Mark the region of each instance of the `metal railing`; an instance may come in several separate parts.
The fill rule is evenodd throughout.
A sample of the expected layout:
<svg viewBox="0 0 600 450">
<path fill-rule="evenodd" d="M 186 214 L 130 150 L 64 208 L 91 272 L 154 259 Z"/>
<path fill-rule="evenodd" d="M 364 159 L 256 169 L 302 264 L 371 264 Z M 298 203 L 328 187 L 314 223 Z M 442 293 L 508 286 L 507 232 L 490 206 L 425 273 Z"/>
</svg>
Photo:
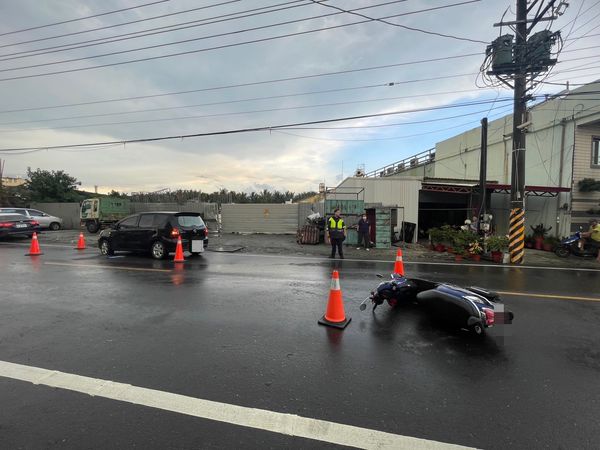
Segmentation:
<svg viewBox="0 0 600 450">
<path fill-rule="evenodd" d="M 384 177 L 396 175 L 400 173 L 435 161 L 435 148 L 431 148 L 415 155 L 406 158 L 365 174 L 366 177 Z"/>
</svg>

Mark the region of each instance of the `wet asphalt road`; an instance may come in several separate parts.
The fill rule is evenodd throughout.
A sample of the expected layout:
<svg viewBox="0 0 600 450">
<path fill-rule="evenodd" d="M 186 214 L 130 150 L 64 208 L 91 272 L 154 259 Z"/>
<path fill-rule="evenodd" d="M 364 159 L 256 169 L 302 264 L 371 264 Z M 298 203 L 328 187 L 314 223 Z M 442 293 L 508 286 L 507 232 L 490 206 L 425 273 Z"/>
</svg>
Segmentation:
<svg viewBox="0 0 600 450">
<path fill-rule="evenodd" d="M 600 302 L 532 297 L 527 293 L 600 298 L 600 272 L 428 265 L 408 265 L 408 275 L 520 293 L 502 297 L 516 317 L 512 325 L 493 328 L 483 341 L 472 338 L 464 332 L 438 328 L 414 305 L 360 312 L 357 306 L 377 283 L 374 272 L 389 273 L 394 264 L 210 253 L 189 260 L 178 270 L 171 261 L 157 262 L 139 255 L 105 259 L 93 249 L 78 253 L 68 247 L 46 246 L 42 257 L 24 257 L 26 246 L 0 243 L 0 360 L 110 380 L 226 403 L 299 415 L 420 438 L 482 448 L 597 448 L 600 437 Z M 0 377 L 0 448 L 332 448 L 336 445 L 255 430 L 8 379 Z M 354 319 L 343 333 L 316 325 L 326 306 L 331 268 L 339 268 L 347 313 Z"/>
</svg>

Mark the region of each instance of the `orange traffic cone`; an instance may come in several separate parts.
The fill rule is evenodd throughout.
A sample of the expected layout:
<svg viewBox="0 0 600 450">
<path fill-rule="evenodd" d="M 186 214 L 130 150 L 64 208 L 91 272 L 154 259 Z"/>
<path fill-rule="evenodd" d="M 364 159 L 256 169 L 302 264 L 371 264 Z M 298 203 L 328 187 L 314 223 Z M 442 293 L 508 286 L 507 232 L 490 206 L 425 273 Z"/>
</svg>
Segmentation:
<svg viewBox="0 0 600 450">
<path fill-rule="evenodd" d="M 351 320 L 351 318 L 345 316 L 342 294 L 339 279 L 339 274 L 337 270 L 334 270 L 332 275 L 330 291 L 328 303 L 325 315 L 318 321 L 319 324 L 333 327 L 341 329 L 345 328 Z"/>
<path fill-rule="evenodd" d="M 174 262 L 185 262 L 183 251 L 182 244 L 181 236 L 179 236 L 177 242 L 176 250 L 174 260 Z"/>
<path fill-rule="evenodd" d="M 32 240 L 30 248 L 29 253 L 26 254 L 26 256 L 35 256 L 44 254 L 41 251 L 38 240 L 36 231 L 35 233 L 34 231 L 32 238 Z"/>
<path fill-rule="evenodd" d="M 402 253 L 402 249 L 398 249 L 395 262 L 394 269 L 394 273 L 402 276 L 405 274 L 404 269 Z"/>
<path fill-rule="evenodd" d="M 78 250 L 82 250 L 86 249 L 86 246 L 84 236 L 82 232 L 80 232 L 80 233 L 77 245 L 75 249 Z"/>
</svg>

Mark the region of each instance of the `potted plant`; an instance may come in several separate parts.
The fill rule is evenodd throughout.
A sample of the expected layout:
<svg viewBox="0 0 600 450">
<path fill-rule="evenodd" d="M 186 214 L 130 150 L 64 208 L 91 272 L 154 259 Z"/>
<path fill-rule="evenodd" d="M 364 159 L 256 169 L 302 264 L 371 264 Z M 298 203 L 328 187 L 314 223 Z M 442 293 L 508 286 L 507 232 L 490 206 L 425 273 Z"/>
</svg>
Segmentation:
<svg viewBox="0 0 600 450">
<path fill-rule="evenodd" d="M 454 247 L 454 242 L 457 231 L 449 225 L 443 225 L 440 229 L 442 233 L 442 241 L 445 245 L 445 250 L 450 253 L 454 253 L 453 245 Z"/>
<path fill-rule="evenodd" d="M 534 248 L 535 241 L 532 235 L 528 235 L 525 237 L 524 244 L 526 248 Z"/>
<path fill-rule="evenodd" d="M 545 238 L 543 244 L 543 249 L 544 251 L 553 252 L 556 246 L 559 242 L 559 240 L 555 237 L 552 236 Z"/>
<path fill-rule="evenodd" d="M 473 261 L 480 261 L 483 249 L 479 240 L 475 240 L 469 244 L 468 251 L 468 252 L 470 256 Z"/>
<path fill-rule="evenodd" d="M 535 243 L 534 248 L 538 250 L 543 250 L 543 243 L 547 233 L 552 229 L 552 227 L 548 228 L 544 228 L 543 222 L 534 227 L 530 226 L 533 231 L 533 236 Z"/>
<path fill-rule="evenodd" d="M 508 237 L 504 236 L 493 235 L 487 238 L 487 246 L 490 251 L 492 256 L 492 260 L 497 263 L 502 263 L 503 253 L 508 247 Z"/>
<path fill-rule="evenodd" d="M 444 240 L 443 231 L 439 228 L 434 228 L 436 227 L 429 229 L 428 232 L 431 244 L 433 250 L 438 251 L 444 251 L 444 246 L 443 248 L 442 241 Z"/>
<path fill-rule="evenodd" d="M 462 261 L 463 257 L 469 254 L 468 250 L 470 243 L 474 240 L 476 240 L 476 236 L 472 232 L 465 230 L 459 230 L 454 232 L 453 239 L 453 246 L 455 254 L 455 261 Z"/>
</svg>

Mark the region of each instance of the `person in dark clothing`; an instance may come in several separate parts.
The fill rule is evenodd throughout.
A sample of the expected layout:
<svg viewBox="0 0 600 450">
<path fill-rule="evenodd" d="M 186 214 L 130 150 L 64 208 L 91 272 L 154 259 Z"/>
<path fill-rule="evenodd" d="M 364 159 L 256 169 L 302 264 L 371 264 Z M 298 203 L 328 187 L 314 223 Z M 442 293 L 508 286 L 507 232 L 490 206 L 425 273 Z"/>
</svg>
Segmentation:
<svg viewBox="0 0 600 450">
<path fill-rule="evenodd" d="M 344 221 L 341 217 L 341 213 L 338 207 L 334 211 L 334 216 L 330 217 L 327 223 L 327 228 L 332 250 L 330 258 L 335 258 L 336 248 L 337 248 L 340 258 L 342 259 L 344 258 L 342 244 L 346 237 L 346 227 Z"/>
<path fill-rule="evenodd" d="M 357 249 L 360 249 L 360 245 L 363 244 L 365 249 L 368 251 L 370 250 L 370 223 L 367 218 L 367 214 L 363 214 L 361 218 L 358 223 L 358 245 Z"/>
</svg>

